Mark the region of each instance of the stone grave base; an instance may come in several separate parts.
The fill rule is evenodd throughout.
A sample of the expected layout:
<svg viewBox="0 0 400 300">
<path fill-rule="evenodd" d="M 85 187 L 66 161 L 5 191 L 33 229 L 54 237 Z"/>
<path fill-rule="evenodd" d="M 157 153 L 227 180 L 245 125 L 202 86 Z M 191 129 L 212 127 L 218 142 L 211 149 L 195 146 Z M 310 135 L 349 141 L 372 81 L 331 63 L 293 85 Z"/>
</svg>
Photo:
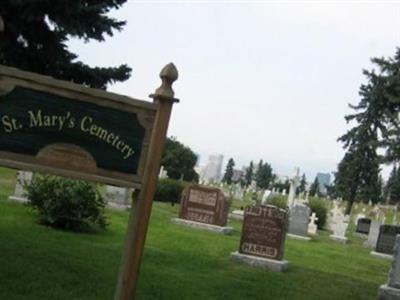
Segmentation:
<svg viewBox="0 0 400 300">
<path fill-rule="evenodd" d="M 329 236 L 330 238 L 331 239 L 338 242 L 345 244 L 346 244 L 348 239 L 347 238 L 347 237 L 340 236 L 334 235 L 333 234 Z"/>
<path fill-rule="evenodd" d="M 24 203 L 28 202 L 28 199 L 26 198 L 14 196 L 9 196 L 8 198 L 9 200 L 19 202 Z"/>
<path fill-rule="evenodd" d="M 225 227 L 208 224 L 201 223 L 199 222 L 191 221 L 179 218 L 174 218 L 173 217 L 172 222 L 176 224 L 183 225 L 190 227 L 201 229 L 203 229 L 219 233 L 225 234 L 229 234 L 233 231 L 233 227 Z"/>
<path fill-rule="evenodd" d="M 277 272 L 281 272 L 286 271 L 289 265 L 289 262 L 285 260 L 280 261 L 271 259 L 248 255 L 239 253 L 237 250 L 236 252 L 232 252 L 231 255 L 232 260 L 240 262 L 251 266 L 269 270 Z"/>
<path fill-rule="evenodd" d="M 374 251 L 371 251 L 370 254 L 375 257 L 378 258 L 390 260 L 393 260 L 393 255 L 382 253 Z"/>
<path fill-rule="evenodd" d="M 389 287 L 389 286 L 385 284 L 386 285 L 381 285 L 378 291 L 378 300 L 396 300 L 400 299 L 400 289 Z"/>
<path fill-rule="evenodd" d="M 310 237 L 302 236 L 288 233 L 287 236 L 294 239 L 306 241 L 310 241 L 311 239 Z"/>
<path fill-rule="evenodd" d="M 244 218 L 244 211 L 240 210 L 236 210 L 232 211 L 229 215 L 229 218 L 237 220 L 243 220 Z"/>
<path fill-rule="evenodd" d="M 110 209 L 123 210 L 128 210 L 132 207 L 129 205 L 120 204 L 113 202 L 107 202 L 107 207 L 112 208 Z"/>
<path fill-rule="evenodd" d="M 354 232 L 353 235 L 354 236 L 361 238 L 366 239 L 368 238 L 368 234 L 364 234 L 356 232 Z"/>
</svg>

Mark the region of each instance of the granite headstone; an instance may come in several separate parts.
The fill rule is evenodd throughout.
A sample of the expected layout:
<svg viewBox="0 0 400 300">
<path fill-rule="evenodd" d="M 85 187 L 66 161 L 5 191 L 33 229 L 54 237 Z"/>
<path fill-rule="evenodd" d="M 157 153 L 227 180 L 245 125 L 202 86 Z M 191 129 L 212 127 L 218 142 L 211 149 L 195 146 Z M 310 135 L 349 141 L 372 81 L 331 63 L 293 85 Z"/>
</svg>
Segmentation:
<svg viewBox="0 0 400 300">
<path fill-rule="evenodd" d="M 246 206 L 244 213 L 244 218 L 239 251 L 240 253 L 255 256 L 276 260 L 280 260 L 283 258 L 287 223 L 287 215 L 286 211 L 274 206 L 266 205 L 262 205 L 260 206 Z"/>
<path fill-rule="evenodd" d="M 360 218 L 359 220 L 358 218 L 356 232 L 358 233 L 365 234 L 369 234 L 371 223 L 371 219 L 365 218 Z"/>
<path fill-rule="evenodd" d="M 290 209 L 289 224 L 289 233 L 295 235 L 302 236 L 306 237 L 308 232 L 308 227 L 311 210 L 308 206 L 302 205 L 295 205 Z"/>
<path fill-rule="evenodd" d="M 221 190 L 217 188 L 213 188 L 196 185 L 191 185 L 186 187 L 182 194 L 181 207 L 179 215 L 179 218 L 186 220 L 219 226 L 226 226 L 228 217 L 230 203 Z"/>
<path fill-rule="evenodd" d="M 392 255 L 395 243 L 397 233 L 398 234 L 400 234 L 400 226 L 388 225 L 381 225 L 380 228 L 378 238 L 376 245 L 376 252 L 381 253 Z"/>
</svg>

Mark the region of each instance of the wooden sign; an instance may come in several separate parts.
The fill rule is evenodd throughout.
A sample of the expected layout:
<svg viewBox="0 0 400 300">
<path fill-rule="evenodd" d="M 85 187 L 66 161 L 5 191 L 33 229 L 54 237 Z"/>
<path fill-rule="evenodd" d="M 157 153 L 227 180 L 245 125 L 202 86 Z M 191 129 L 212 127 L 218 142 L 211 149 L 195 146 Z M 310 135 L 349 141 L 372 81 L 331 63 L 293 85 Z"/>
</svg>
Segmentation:
<svg viewBox="0 0 400 300">
<path fill-rule="evenodd" d="M 74 178 L 122 186 L 134 187 L 138 194 L 132 206 L 119 276 L 114 300 L 129 300 L 134 299 L 150 214 L 173 103 L 179 101 L 173 97 L 172 83 L 178 78 L 178 72 L 173 64 L 169 64 L 162 69 L 160 75 L 162 83 L 151 96 L 153 102 L 144 101 L 103 91 L 0 65 L 0 165 L 19 169 L 44 172 Z"/>
<path fill-rule="evenodd" d="M 29 170 L 41 171 L 65 176 L 123 186 L 139 187 L 143 174 L 152 131 L 158 106 L 154 103 L 130 98 L 35 74 L 1 66 L 0 71 L 0 165 Z"/>
<path fill-rule="evenodd" d="M 180 218 L 192 221 L 220 226 L 226 226 L 228 218 L 229 208 L 229 202 L 226 198 L 221 190 L 217 188 L 213 188 L 197 185 L 189 185 L 184 191 L 182 195 L 179 218 Z"/>
<path fill-rule="evenodd" d="M 287 212 L 275 206 L 263 205 L 260 206 L 246 206 L 244 213 L 244 217 L 239 252 L 244 254 L 279 260 L 283 259 L 287 224 Z"/>
</svg>

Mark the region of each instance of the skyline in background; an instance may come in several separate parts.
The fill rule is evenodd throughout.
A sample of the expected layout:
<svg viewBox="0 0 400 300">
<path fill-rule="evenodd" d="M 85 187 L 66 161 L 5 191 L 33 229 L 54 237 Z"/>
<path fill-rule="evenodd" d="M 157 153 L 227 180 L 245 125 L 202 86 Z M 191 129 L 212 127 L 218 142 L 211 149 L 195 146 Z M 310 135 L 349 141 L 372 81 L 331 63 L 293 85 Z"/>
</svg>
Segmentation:
<svg viewBox="0 0 400 300">
<path fill-rule="evenodd" d="M 400 3 L 388 2 L 330 2 L 290 1 L 282 3 L 272 2 L 204 2 L 130 1 L 112 15 L 128 21 L 124 29 L 102 43 L 73 40 L 69 43 L 71 50 L 79 55 L 79 59 L 93 66 L 109 66 L 126 63 L 133 68 L 132 76 L 128 81 L 112 85 L 108 90 L 147 100 L 149 95 L 160 85 L 159 73 L 162 67 L 171 61 L 177 66 L 180 76 L 174 87 L 177 96 L 182 102 L 174 106 L 168 136 L 174 136 L 201 156 L 201 164 L 205 163 L 210 154 L 219 153 L 224 154 L 224 166 L 230 157 L 234 158 L 237 169 L 253 160 L 255 164 L 261 159 L 270 163 L 276 173 L 290 175 L 297 165 L 306 174 L 309 181 L 313 180 L 317 172 L 327 173 L 335 170 L 344 153 L 336 139 L 349 128 L 343 117 L 351 112 L 347 103 L 355 104 L 359 101 L 358 88 L 365 81 L 361 69 L 371 69 L 370 57 L 393 56 L 396 47 L 400 45 L 400 19 Z"/>
</svg>

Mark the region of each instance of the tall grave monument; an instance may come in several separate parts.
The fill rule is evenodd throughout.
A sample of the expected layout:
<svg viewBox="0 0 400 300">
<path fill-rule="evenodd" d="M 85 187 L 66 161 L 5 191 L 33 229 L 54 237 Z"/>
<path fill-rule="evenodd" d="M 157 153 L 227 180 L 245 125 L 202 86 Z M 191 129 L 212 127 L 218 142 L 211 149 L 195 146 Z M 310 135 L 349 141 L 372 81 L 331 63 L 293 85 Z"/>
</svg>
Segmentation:
<svg viewBox="0 0 400 300">
<path fill-rule="evenodd" d="M 378 300 L 396 300 L 400 299 L 400 235 L 396 236 L 392 265 L 389 274 L 388 282 L 385 284 L 380 286 L 378 293 Z"/>
<path fill-rule="evenodd" d="M 179 218 L 174 218 L 173 221 L 178 224 L 186 225 L 192 227 L 209 230 L 225 234 L 231 233 L 233 227 L 226 227 L 227 223 L 230 203 L 221 190 L 217 188 L 213 188 L 197 185 L 191 185 L 186 187 L 182 195 Z"/>
<path fill-rule="evenodd" d="M 300 170 L 297 166 L 294 170 L 294 175 L 290 180 L 290 186 L 288 198 L 288 205 L 290 208 L 294 206 L 295 202 L 296 191 L 298 186 L 299 186 L 300 180 Z"/>
<path fill-rule="evenodd" d="M 244 214 L 244 218 L 241 237 L 239 251 L 231 253 L 232 259 L 249 265 L 280 272 L 288 268 L 288 261 L 283 260 L 284 252 L 287 223 L 287 215 L 286 211 L 274 206 L 266 205 L 258 206 L 246 206 Z"/>
</svg>

